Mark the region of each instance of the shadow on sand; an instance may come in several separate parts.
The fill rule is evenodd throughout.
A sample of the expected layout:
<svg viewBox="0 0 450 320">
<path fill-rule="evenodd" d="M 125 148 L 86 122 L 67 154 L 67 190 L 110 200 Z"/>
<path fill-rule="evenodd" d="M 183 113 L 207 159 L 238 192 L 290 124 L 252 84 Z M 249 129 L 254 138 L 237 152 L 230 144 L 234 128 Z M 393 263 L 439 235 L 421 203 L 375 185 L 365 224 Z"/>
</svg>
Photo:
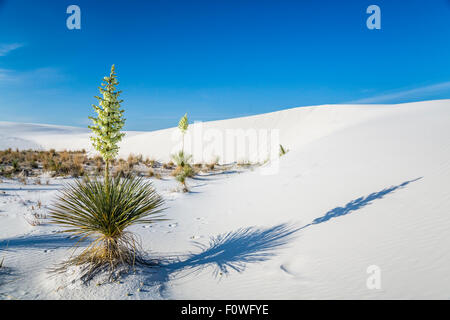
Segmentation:
<svg viewBox="0 0 450 320">
<path fill-rule="evenodd" d="M 160 257 L 158 267 L 154 270 L 158 275 L 152 278 L 152 282 L 159 282 L 160 287 L 164 288 L 163 282 L 199 272 L 206 269 L 210 269 L 214 277 L 228 274 L 232 271 L 241 272 L 245 270 L 247 264 L 265 261 L 276 255 L 277 251 L 286 245 L 297 235 L 299 231 L 313 225 L 323 223 L 331 219 L 346 215 L 356 211 L 406 186 L 422 178 L 406 181 L 396 186 L 392 186 L 348 202 L 345 206 L 332 209 L 322 216 L 315 219 L 310 223 L 301 227 L 296 227 L 295 225 L 283 224 L 268 228 L 260 228 L 252 227 L 240 229 L 210 238 L 208 245 L 195 242 L 194 244 L 199 251 L 183 255 L 168 257 Z"/>
<path fill-rule="evenodd" d="M 403 182 L 399 185 L 389 187 L 377 192 L 372 193 L 364 197 L 360 197 L 347 203 L 344 207 L 337 207 L 327 212 L 324 216 L 316 218 L 310 223 L 300 228 L 303 229 L 309 226 L 322 223 L 327 221 L 333 218 L 346 215 L 351 213 L 364 207 L 371 204 L 374 200 L 381 199 L 386 195 L 391 193 L 397 190 L 405 187 L 409 184 L 416 181 L 417 181 L 423 178 L 421 177 L 415 179 Z"/>
<path fill-rule="evenodd" d="M 158 265 L 141 271 L 148 276 L 146 281 L 148 285 L 158 285 L 163 295 L 167 284 L 171 280 L 193 274 L 206 269 L 212 270 L 212 276 L 228 275 L 232 271 L 243 272 L 248 264 L 266 261 L 276 255 L 278 250 L 289 244 L 299 231 L 313 225 L 317 225 L 338 217 L 350 214 L 396 191 L 422 178 L 406 181 L 396 186 L 392 186 L 348 202 L 345 206 L 332 209 L 322 216 L 315 219 L 307 225 L 300 227 L 290 224 L 281 224 L 267 228 L 259 228 L 255 227 L 241 228 L 234 231 L 211 237 L 208 244 L 194 242 L 197 252 L 162 257 L 156 258 Z M 35 236 L 19 238 L 4 239 L 8 244 L 9 249 L 29 248 L 70 247 L 76 243 L 76 239 L 61 236 L 47 235 L 45 236 Z"/>
</svg>

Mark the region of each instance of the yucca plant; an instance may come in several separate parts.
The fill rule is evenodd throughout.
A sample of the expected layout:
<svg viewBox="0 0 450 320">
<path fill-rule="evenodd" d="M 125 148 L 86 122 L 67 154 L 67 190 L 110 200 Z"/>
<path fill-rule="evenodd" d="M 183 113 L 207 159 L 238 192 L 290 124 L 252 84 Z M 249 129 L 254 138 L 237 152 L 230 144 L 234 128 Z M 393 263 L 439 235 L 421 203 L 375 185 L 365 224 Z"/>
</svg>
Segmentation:
<svg viewBox="0 0 450 320">
<path fill-rule="evenodd" d="M 110 279 L 114 276 L 119 266 L 129 267 L 139 263 L 148 263 L 140 249 L 139 240 L 126 228 L 139 223 L 152 223 L 163 220 L 159 215 L 163 201 L 149 182 L 131 175 L 124 177 L 117 176 L 114 178 L 109 176 L 109 164 L 113 162 L 119 151 L 118 143 L 124 135 L 120 130 L 124 126 L 123 110 L 119 108 L 122 101 L 118 97 L 120 92 L 115 89 L 118 83 L 113 64 L 109 78 L 105 77 L 100 91 L 104 97 L 96 97 L 99 101 L 99 106 L 93 106 L 99 117 L 89 117 L 95 125 L 89 127 L 94 133 L 92 139 L 94 148 L 100 153 L 102 160 L 106 163 L 104 178 L 91 179 L 87 177 L 64 186 L 50 212 L 51 222 L 65 227 L 64 231 L 72 234 L 79 238 L 79 242 L 86 240 L 91 240 L 90 245 L 77 256 L 71 258 L 60 266 L 56 271 L 63 271 L 69 266 L 74 265 L 81 266 L 82 270 L 81 279 L 87 281 L 106 268 L 110 270 Z"/>
<path fill-rule="evenodd" d="M 50 212 L 51 222 L 65 227 L 63 231 L 75 235 L 81 241 L 89 239 L 93 242 L 77 256 L 69 259 L 55 270 L 64 271 L 67 266 L 74 265 L 82 266 L 82 280 L 89 280 L 99 272 L 108 268 L 112 277 L 118 266 L 133 266 L 137 263 L 148 263 L 140 249 L 139 241 L 134 234 L 126 230 L 130 226 L 141 223 L 153 223 L 164 220 L 161 215 L 163 200 L 156 192 L 151 183 L 138 177 L 123 178 L 118 177 L 107 180 L 109 184 L 105 189 L 105 180 L 85 178 L 63 188 Z"/>
<path fill-rule="evenodd" d="M 177 153 L 172 155 L 172 159 L 176 165 L 180 167 L 184 167 L 187 165 L 189 165 L 192 159 L 192 155 L 186 154 L 185 153 L 185 152 L 181 150 Z"/>
<path fill-rule="evenodd" d="M 279 155 L 280 157 L 286 154 L 289 150 L 284 148 L 280 143 L 279 148 L 280 146 Z"/>
</svg>

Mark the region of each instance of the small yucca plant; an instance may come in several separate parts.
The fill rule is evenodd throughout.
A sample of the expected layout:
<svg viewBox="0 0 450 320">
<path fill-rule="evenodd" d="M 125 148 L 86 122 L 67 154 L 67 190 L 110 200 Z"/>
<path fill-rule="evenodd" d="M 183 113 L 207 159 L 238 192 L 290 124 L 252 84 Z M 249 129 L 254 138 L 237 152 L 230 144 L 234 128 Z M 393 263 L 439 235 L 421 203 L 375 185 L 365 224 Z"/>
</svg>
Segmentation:
<svg viewBox="0 0 450 320">
<path fill-rule="evenodd" d="M 280 143 L 279 148 L 280 146 L 279 155 L 280 157 L 286 154 L 289 150 L 284 148 Z"/>
<path fill-rule="evenodd" d="M 184 167 L 187 165 L 189 165 L 192 159 L 192 155 L 187 154 L 183 151 L 182 150 L 177 153 L 172 155 L 172 159 L 176 165 L 180 167 Z"/>
<path fill-rule="evenodd" d="M 82 266 L 82 280 L 90 280 L 97 273 L 109 268 L 111 277 L 118 266 L 133 266 L 137 263 L 146 263 L 135 235 L 125 229 L 139 223 L 152 223 L 163 220 L 159 214 L 162 210 L 163 199 L 157 194 L 151 183 L 137 177 L 122 178 L 118 177 L 106 180 L 84 178 L 66 186 L 62 191 L 50 212 L 51 221 L 64 227 L 64 231 L 73 234 L 78 237 L 80 241 L 91 239 L 92 243 L 79 255 L 68 260 L 60 268 L 55 269 L 62 272 L 70 265 Z M 109 183 L 108 188 L 105 187 L 105 183 Z"/>
</svg>

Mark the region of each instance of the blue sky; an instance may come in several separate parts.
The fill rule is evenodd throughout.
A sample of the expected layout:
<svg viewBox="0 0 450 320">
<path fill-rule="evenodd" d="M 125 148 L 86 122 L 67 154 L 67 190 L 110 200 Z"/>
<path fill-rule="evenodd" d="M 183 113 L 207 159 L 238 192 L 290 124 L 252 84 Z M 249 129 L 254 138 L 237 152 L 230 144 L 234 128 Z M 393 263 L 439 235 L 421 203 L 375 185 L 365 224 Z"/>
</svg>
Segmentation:
<svg viewBox="0 0 450 320">
<path fill-rule="evenodd" d="M 205 121 L 249 115 L 308 105 L 347 103 L 391 103 L 450 98 L 450 0 L 370 1 L 314 1 L 182 0 L 138 1 L 98 0 L 44 1 L 0 0 L 0 121 L 14 121 L 86 126 L 102 77 L 108 74 L 111 64 L 115 63 L 123 95 L 127 130 L 150 130 L 174 126 L 184 112 L 188 112 L 191 120 Z M 381 30 L 368 30 L 366 8 L 374 3 L 381 8 Z M 75 4 L 81 8 L 81 30 L 67 30 L 67 6 Z"/>
</svg>

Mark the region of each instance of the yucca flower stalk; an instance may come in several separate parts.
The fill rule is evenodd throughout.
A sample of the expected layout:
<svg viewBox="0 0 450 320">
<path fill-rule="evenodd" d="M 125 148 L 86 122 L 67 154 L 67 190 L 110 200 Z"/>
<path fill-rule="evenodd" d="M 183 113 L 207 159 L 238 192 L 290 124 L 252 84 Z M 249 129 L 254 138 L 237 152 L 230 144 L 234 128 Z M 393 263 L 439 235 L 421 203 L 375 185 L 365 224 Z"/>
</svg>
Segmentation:
<svg viewBox="0 0 450 320">
<path fill-rule="evenodd" d="M 99 101 L 98 105 L 92 105 L 98 117 L 88 117 L 92 120 L 93 125 L 88 127 L 93 131 L 94 135 L 91 138 L 94 147 L 101 155 L 105 162 L 105 181 L 108 182 L 109 178 L 109 168 L 110 162 L 117 156 L 119 149 L 118 144 L 126 134 L 121 132 L 125 122 L 123 115 L 124 110 L 122 110 L 120 104 L 124 101 L 119 99 L 121 91 L 117 91 L 116 87 L 119 83 L 115 71 L 115 65 L 112 65 L 110 75 L 109 77 L 104 77 L 104 81 L 99 88 L 102 97 L 96 96 L 94 97 Z"/>
<path fill-rule="evenodd" d="M 185 113 L 185 114 L 180 120 L 178 124 L 178 127 L 182 134 L 182 150 L 181 150 L 184 154 L 184 141 L 185 135 L 188 129 L 189 124 L 188 122 L 187 113 Z"/>
</svg>

